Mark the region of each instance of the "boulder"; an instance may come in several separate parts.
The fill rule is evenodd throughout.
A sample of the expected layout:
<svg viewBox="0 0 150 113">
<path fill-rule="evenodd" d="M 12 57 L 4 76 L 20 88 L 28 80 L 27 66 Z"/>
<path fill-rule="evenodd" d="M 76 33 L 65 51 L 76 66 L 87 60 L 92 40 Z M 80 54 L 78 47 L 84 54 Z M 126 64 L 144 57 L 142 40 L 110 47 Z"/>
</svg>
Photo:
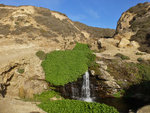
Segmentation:
<svg viewBox="0 0 150 113">
<path fill-rule="evenodd" d="M 120 48 L 127 47 L 130 43 L 130 41 L 128 39 L 122 38 L 119 43 L 118 46 Z"/>
<path fill-rule="evenodd" d="M 150 105 L 147 105 L 143 107 L 138 110 L 137 113 L 150 113 Z"/>
</svg>

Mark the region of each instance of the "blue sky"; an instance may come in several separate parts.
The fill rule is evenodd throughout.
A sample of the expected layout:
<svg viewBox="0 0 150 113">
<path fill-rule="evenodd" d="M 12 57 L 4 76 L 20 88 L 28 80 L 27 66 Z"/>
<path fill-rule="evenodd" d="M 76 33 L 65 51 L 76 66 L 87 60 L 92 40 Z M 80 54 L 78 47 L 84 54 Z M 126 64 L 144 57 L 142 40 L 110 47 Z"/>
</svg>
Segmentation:
<svg viewBox="0 0 150 113">
<path fill-rule="evenodd" d="M 71 19 L 74 21 L 78 21 L 88 25 L 91 26 L 105 28 L 111 28 L 115 29 L 117 24 L 117 22 L 120 17 L 122 13 L 131 7 L 139 3 L 148 2 L 150 2 L 150 0 L 0 0 L 0 4 L 11 5 L 19 6 L 20 5 L 31 5 L 41 7 L 48 8 L 51 10 L 53 10 L 61 12 L 65 14 Z"/>
</svg>

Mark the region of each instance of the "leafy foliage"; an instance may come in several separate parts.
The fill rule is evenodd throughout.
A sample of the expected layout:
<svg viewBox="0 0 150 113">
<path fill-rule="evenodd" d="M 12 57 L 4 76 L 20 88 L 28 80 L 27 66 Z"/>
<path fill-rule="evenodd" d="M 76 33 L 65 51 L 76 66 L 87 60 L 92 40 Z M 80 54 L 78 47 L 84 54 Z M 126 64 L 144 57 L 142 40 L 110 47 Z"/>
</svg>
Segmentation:
<svg viewBox="0 0 150 113">
<path fill-rule="evenodd" d="M 77 100 L 56 100 L 58 101 L 54 101 L 42 102 L 41 104 L 37 105 L 48 113 L 118 113 L 118 112 L 115 108 L 108 106 L 104 104 L 94 103 L 90 103 Z"/>
<path fill-rule="evenodd" d="M 44 60 L 46 56 L 45 52 L 41 51 L 37 51 L 39 52 L 36 52 L 36 56 L 39 57 L 40 60 Z"/>
<path fill-rule="evenodd" d="M 20 68 L 16 71 L 18 71 L 18 73 L 23 74 L 24 73 L 24 69 Z"/>
<path fill-rule="evenodd" d="M 42 66 L 45 72 L 46 78 L 47 81 L 54 85 L 63 85 L 76 80 L 83 74 L 87 71 L 89 66 L 93 64 L 92 63 L 95 59 L 95 55 L 93 55 L 91 51 L 86 44 L 81 44 L 77 43 L 77 44 L 73 50 L 58 51 L 54 51 L 48 54 L 47 53 L 46 59 L 42 62 Z"/>
<path fill-rule="evenodd" d="M 55 97 L 60 98 L 61 97 L 60 94 L 52 90 L 51 91 L 47 91 L 40 94 L 38 94 L 34 95 L 34 100 L 37 101 L 44 102 L 45 101 L 49 101 L 51 99 L 49 98 Z"/>
</svg>

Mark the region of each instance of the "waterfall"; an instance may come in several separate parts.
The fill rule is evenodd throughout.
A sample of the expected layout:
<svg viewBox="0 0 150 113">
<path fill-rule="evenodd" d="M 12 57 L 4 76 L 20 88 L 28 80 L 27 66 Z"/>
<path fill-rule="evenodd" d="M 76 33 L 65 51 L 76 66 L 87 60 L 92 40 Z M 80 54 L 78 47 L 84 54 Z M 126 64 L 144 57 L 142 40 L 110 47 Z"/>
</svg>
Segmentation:
<svg viewBox="0 0 150 113">
<path fill-rule="evenodd" d="M 75 89 L 73 85 L 73 82 L 71 85 L 72 94 L 72 98 L 75 98 Z"/>
<path fill-rule="evenodd" d="M 91 97 L 89 96 L 91 95 L 90 92 L 90 83 L 89 76 L 89 72 L 88 71 L 84 74 L 83 78 L 83 82 L 81 92 L 81 100 L 89 102 L 92 102 L 93 101 Z"/>
</svg>

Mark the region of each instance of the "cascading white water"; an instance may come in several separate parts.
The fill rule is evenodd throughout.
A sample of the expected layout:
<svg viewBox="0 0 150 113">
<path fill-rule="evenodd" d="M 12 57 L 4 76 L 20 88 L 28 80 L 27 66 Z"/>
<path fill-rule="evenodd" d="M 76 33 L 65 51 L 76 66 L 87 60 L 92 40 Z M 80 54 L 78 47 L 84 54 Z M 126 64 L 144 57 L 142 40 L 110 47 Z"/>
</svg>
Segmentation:
<svg viewBox="0 0 150 113">
<path fill-rule="evenodd" d="M 74 84 L 71 84 L 72 96 L 72 98 L 75 98 L 75 89 L 73 85 Z"/>
<path fill-rule="evenodd" d="M 81 93 L 81 97 L 82 95 L 81 100 L 89 102 L 92 102 L 93 101 L 91 97 L 90 96 L 90 83 L 89 76 L 89 72 L 88 71 L 84 74 L 83 79 L 83 83 Z"/>
</svg>

